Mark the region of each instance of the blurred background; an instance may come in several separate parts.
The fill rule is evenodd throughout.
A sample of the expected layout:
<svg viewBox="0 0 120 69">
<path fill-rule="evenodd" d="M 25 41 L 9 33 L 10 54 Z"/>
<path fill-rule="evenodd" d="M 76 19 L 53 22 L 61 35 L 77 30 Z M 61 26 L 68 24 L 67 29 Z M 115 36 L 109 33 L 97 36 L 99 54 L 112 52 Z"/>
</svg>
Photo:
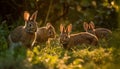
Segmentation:
<svg viewBox="0 0 120 69">
<path fill-rule="evenodd" d="M 28 11 L 31 15 L 34 11 L 38 10 L 37 22 L 39 27 L 45 26 L 47 22 L 50 22 L 55 28 L 58 35 L 60 33 L 59 28 L 59 27 L 61 23 L 67 25 L 71 23 L 73 24 L 73 28 L 72 32 L 77 32 L 84 31 L 83 26 L 83 22 L 88 22 L 92 21 L 95 23 L 96 27 L 96 28 L 103 27 L 112 30 L 114 37 L 112 38 L 114 38 L 111 42 L 111 46 L 108 47 L 113 47 L 114 51 L 111 53 L 115 54 L 111 57 L 118 59 L 114 59 L 115 64 L 116 64 L 120 63 L 117 61 L 120 60 L 120 52 L 118 49 L 120 49 L 120 41 L 119 43 L 120 37 L 119 38 L 120 32 L 120 0 L 0 0 L 0 56 L 5 54 L 6 53 L 5 59 L 4 58 L 1 57 L 0 60 L 3 61 L 5 60 L 7 65 L 7 61 L 6 59 L 9 59 L 9 57 L 11 57 L 11 61 L 10 62 L 15 59 L 12 57 L 16 57 L 17 54 L 16 63 L 13 62 L 13 64 L 19 63 L 20 60 L 21 62 L 21 58 L 19 58 L 18 52 L 11 56 L 9 52 L 6 52 L 7 47 L 8 46 L 7 42 L 7 38 L 10 32 L 18 26 L 23 25 L 24 25 L 24 21 L 23 16 L 24 11 Z M 23 52 L 20 52 L 20 54 L 26 56 Z M 9 66 L 5 69 L 13 69 Z M 42 62 L 38 64 L 45 65 Z M 0 66 L 3 65 L 1 61 Z M 2 66 L 3 68 L 4 69 L 4 66 Z M 19 64 L 22 65 L 22 64 L 23 63 Z M 108 65 L 109 66 L 113 64 Z M 115 67 L 114 65 L 113 67 Z M 29 69 L 29 67 L 27 68 Z M 14 68 L 14 65 L 13 66 Z"/>
<path fill-rule="evenodd" d="M 19 25 L 19 24 L 15 22 L 22 21 L 20 24 L 20 25 L 24 24 L 23 15 L 24 11 L 28 11 L 32 14 L 34 11 L 38 10 L 38 15 L 37 19 L 39 26 L 42 26 L 46 24 L 46 22 L 50 22 L 54 25 L 57 30 L 60 23 L 64 23 L 67 24 L 72 23 L 74 28 L 73 30 L 82 30 L 82 25 L 84 21 L 88 21 L 86 22 L 93 21 L 95 23 L 96 27 L 105 27 L 110 29 L 113 30 L 117 29 L 119 25 L 118 19 L 119 11 L 119 0 L 1 0 L 0 3 L 0 10 L 1 8 L 0 15 L 0 24 L 7 24 L 7 25 L 10 29 L 15 25 Z"/>
</svg>

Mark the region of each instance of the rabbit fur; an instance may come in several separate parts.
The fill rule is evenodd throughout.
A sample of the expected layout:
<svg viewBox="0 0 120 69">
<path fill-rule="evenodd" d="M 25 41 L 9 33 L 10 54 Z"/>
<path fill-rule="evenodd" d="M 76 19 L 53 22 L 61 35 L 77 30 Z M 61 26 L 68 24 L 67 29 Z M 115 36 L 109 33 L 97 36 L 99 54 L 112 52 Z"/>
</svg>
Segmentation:
<svg viewBox="0 0 120 69">
<path fill-rule="evenodd" d="M 84 25 L 84 30 L 87 32 L 91 33 L 97 36 L 98 39 L 103 39 L 104 37 L 107 41 L 109 39 L 112 34 L 112 31 L 106 28 L 96 28 L 95 30 L 95 26 L 93 22 L 91 21 L 89 24 L 86 22 L 85 21 L 83 27 Z"/>
<path fill-rule="evenodd" d="M 61 31 L 60 38 L 60 42 L 63 46 L 64 48 L 68 48 L 67 49 L 72 47 L 73 46 L 84 44 L 88 44 L 96 46 L 98 44 L 98 40 L 96 36 L 90 33 L 86 32 L 82 32 L 75 34 L 70 34 L 70 33 L 72 29 L 72 24 L 68 25 L 66 29 L 65 28 L 61 23 L 60 28 L 60 33 Z"/>
<path fill-rule="evenodd" d="M 49 38 L 55 38 L 55 34 L 56 34 L 55 30 L 51 23 L 47 23 L 46 26 L 39 28 L 38 27 L 37 33 L 36 44 L 40 44 L 45 42 L 48 41 Z"/>
<path fill-rule="evenodd" d="M 23 26 L 19 26 L 12 31 L 9 35 L 8 38 L 9 43 L 9 47 L 12 49 L 16 46 L 24 46 L 30 48 L 34 45 L 36 38 L 37 24 L 36 19 L 38 11 L 35 11 L 30 18 L 30 14 L 26 11 L 25 10 L 24 15 L 25 25 Z"/>
</svg>

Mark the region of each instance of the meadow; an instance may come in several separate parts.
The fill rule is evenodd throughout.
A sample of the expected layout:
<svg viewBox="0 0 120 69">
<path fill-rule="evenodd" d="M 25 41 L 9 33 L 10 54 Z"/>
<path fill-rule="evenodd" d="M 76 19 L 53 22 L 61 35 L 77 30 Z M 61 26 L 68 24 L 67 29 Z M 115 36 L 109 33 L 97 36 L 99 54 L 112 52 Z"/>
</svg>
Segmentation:
<svg viewBox="0 0 120 69">
<path fill-rule="evenodd" d="M 9 31 L 8 27 L 4 24 L 1 26 L 0 27 L 0 38 L 1 36 L 0 43 L 0 69 L 119 69 L 120 65 L 120 46 L 119 48 L 120 43 L 119 41 L 120 39 L 119 34 L 120 36 L 119 27 L 118 30 L 112 31 L 113 32 L 112 37 L 109 41 L 106 42 L 105 40 L 100 41 L 98 46 L 90 46 L 92 45 L 87 46 L 83 44 L 83 45 L 76 46 L 73 48 L 69 50 L 64 49 L 60 43 L 58 38 L 54 40 L 49 41 L 40 45 L 36 45 L 32 50 L 28 49 L 23 46 L 19 47 L 17 47 L 13 50 L 8 49 L 7 37 L 10 31 Z M 59 37 L 59 34 L 57 34 L 57 37 Z"/>
<path fill-rule="evenodd" d="M 0 0 L 0 5 L 1 9 L 0 14 L 0 69 L 120 69 L 120 0 Z M 47 42 L 39 45 L 34 45 L 33 49 L 29 49 L 24 46 L 20 46 L 15 48 L 14 50 L 10 50 L 8 47 L 8 36 L 12 30 L 21 25 L 24 25 L 24 14 L 23 16 L 24 11 L 28 11 L 31 14 L 37 10 L 38 12 L 37 18 L 36 20 L 38 23 L 38 27 L 46 26 L 44 25 L 48 22 L 50 22 L 55 27 L 56 31 L 56 39 L 51 39 Z M 86 22 L 84 21 L 88 22 L 92 21 L 95 23 L 96 27 L 102 27 L 110 29 L 112 31 L 112 35 L 107 42 L 105 39 L 99 41 L 99 45 L 97 46 L 87 45 L 87 46 L 83 44 L 74 47 L 69 50 L 64 49 L 60 43 L 59 39 L 60 33 L 59 27 L 61 23 L 67 25 L 71 23 L 73 27 L 72 33 L 77 33 L 83 31 L 83 22 Z"/>
</svg>

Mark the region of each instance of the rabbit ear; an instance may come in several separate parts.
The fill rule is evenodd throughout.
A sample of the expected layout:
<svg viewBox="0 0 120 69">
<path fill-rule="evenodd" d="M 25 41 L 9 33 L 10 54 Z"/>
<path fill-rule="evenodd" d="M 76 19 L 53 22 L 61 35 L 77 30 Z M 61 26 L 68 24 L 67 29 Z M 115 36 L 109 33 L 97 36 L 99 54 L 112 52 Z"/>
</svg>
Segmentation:
<svg viewBox="0 0 120 69">
<path fill-rule="evenodd" d="M 36 19 L 38 11 L 35 11 L 30 18 L 30 20 L 32 20 L 36 21 Z"/>
<path fill-rule="evenodd" d="M 48 30 L 52 25 L 50 24 L 52 23 L 47 23 L 46 26 Z"/>
<path fill-rule="evenodd" d="M 29 19 L 30 14 L 26 11 L 24 13 L 24 20 L 26 21 L 30 20 Z"/>
<path fill-rule="evenodd" d="M 87 32 L 89 26 L 87 22 L 84 22 L 83 26 L 85 31 Z"/>
<path fill-rule="evenodd" d="M 72 29 L 72 24 L 69 24 L 67 27 L 66 32 L 70 33 Z"/>
<path fill-rule="evenodd" d="M 65 30 L 65 29 L 63 25 L 64 24 L 60 24 L 60 31 L 61 33 L 66 31 Z"/>
<path fill-rule="evenodd" d="M 90 27 L 93 31 L 95 27 L 95 26 L 92 20 L 89 25 L 89 29 Z"/>
</svg>

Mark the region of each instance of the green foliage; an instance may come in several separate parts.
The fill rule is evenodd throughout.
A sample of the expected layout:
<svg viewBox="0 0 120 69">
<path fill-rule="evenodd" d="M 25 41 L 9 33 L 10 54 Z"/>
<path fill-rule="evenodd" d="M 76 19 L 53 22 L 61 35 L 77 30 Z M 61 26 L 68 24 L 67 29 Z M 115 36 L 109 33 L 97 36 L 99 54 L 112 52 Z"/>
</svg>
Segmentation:
<svg viewBox="0 0 120 69">
<path fill-rule="evenodd" d="M 0 46 L 0 51 L 6 50 L 7 47 L 8 49 L 8 36 L 11 30 L 12 30 L 19 25 L 19 27 L 22 23 L 24 26 L 23 21 L 24 20 L 19 19 L 19 21 L 17 22 L 13 22 L 17 24 L 9 26 L 8 26 L 6 21 L 2 22 L 0 25 L 0 42 L 1 48 Z M 0 21 L 1 21 L 1 20 L 0 19 Z"/>
<path fill-rule="evenodd" d="M 49 42 L 45 44 L 38 45 L 33 48 L 33 50 L 30 50 L 23 47 L 18 47 L 13 50 L 10 50 L 6 47 L 8 47 L 7 42 L 7 38 L 10 31 L 9 31 L 7 26 L 6 24 L 2 24 L 0 27 L 0 35 L 2 37 L 0 40 L 1 45 L 0 50 L 0 69 L 68 69 L 66 68 L 73 69 L 98 69 L 96 68 L 105 69 L 115 69 L 113 68 L 119 69 L 120 58 L 120 53 L 119 49 L 120 49 L 119 45 L 120 45 L 119 41 L 120 37 L 119 38 L 120 32 L 119 34 L 119 29 L 115 31 L 113 31 L 112 39 L 110 41 L 106 42 L 101 42 L 98 47 L 90 46 L 81 45 L 77 47 L 70 49 L 72 50 L 67 50 L 63 49 L 60 43 L 59 44 L 59 40 L 52 40 Z M 16 24 L 20 24 L 22 22 L 20 21 Z M 57 37 L 59 36 L 58 34 Z M 12 28 L 11 29 L 12 31 Z"/>
<path fill-rule="evenodd" d="M 7 47 L 7 40 L 8 32 L 9 34 L 8 28 L 6 24 L 1 24 L 0 29 L 0 46 L 1 44 L 0 51 L 1 51 L 5 50 Z"/>
<path fill-rule="evenodd" d="M 120 57 L 119 53 L 120 53 L 119 49 L 117 50 L 116 48 L 117 42 L 113 42 L 111 45 L 111 47 L 105 47 L 105 48 L 101 46 L 97 47 L 89 46 L 82 45 L 74 48 L 70 50 L 66 50 L 62 48 L 62 47 L 59 43 L 59 41 L 51 41 L 50 43 L 38 45 L 33 48 L 33 50 L 30 50 L 23 47 L 20 47 L 16 48 L 13 50 L 6 49 L 5 51 L 0 52 L 0 69 L 22 69 L 20 68 L 25 69 L 67 69 L 65 68 L 74 69 L 94 69 L 98 68 L 103 69 L 108 69 L 106 68 L 112 69 L 116 68 L 120 65 L 116 63 L 118 63 L 120 62 L 118 57 Z M 116 40 L 119 38 L 115 38 Z M 116 37 L 116 33 L 115 36 L 113 37 Z"/>
<path fill-rule="evenodd" d="M 0 12 L 2 18 L 1 19 L 2 21 L 6 21 L 7 25 L 17 25 L 14 22 L 19 20 L 19 18 L 23 18 L 23 12 L 27 10 L 28 11 L 31 13 L 32 13 L 37 10 L 39 11 L 37 19 L 39 24 L 39 21 L 43 23 L 40 24 L 41 26 L 47 24 L 44 22 L 51 22 L 56 29 L 57 29 L 60 24 L 60 23 L 64 23 L 65 22 L 63 21 L 68 21 L 68 22 L 73 24 L 74 26 L 74 30 L 82 30 L 82 25 L 84 21 L 88 21 L 87 22 L 91 21 L 95 22 L 96 27 L 103 27 L 108 28 L 113 30 L 117 28 L 118 28 L 118 22 L 117 17 L 119 9 L 118 4 L 119 1 L 115 0 L 64 0 L 44 0 L 21 0 L 23 1 L 17 0 L 5 0 L 7 1 L 1 0 L 0 5 L 2 7 Z M 6 9 L 8 10 L 10 11 L 6 11 Z M 63 22 L 61 22 L 62 20 Z"/>
<path fill-rule="evenodd" d="M 24 63 L 26 54 L 25 53 L 25 49 L 23 48 L 17 48 L 14 50 L 8 50 L 0 52 L 0 69 L 11 69 L 9 68 L 15 69 L 19 68 L 22 69 L 20 68 L 24 69 L 26 68 L 24 67 L 27 67 L 22 64 Z"/>
<path fill-rule="evenodd" d="M 60 23 L 65 23 L 65 25 L 72 23 L 73 25 L 73 33 L 84 29 L 83 28 L 82 26 L 84 21 L 90 22 L 89 21 L 93 20 L 97 26 L 106 27 L 113 30 L 114 29 L 113 33 L 112 38 L 110 41 L 106 42 L 107 41 L 102 41 L 100 42 L 98 47 L 89 46 L 81 45 L 70 50 L 67 50 L 63 49 L 63 48 L 59 42 L 59 40 L 54 40 L 45 44 L 38 45 L 33 48 L 33 50 L 30 50 L 23 47 L 18 47 L 13 50 L 9 50 L 8 48 L 8 44 L 7 39 L 10 32 L 12 30 L 16 27 L 20 25 L 24 25 L 23 15 L 22 15 L 24 10 L 27 10 L 31 12 L 34 12 L 34 10 L 38 10 L 39 11 L 37 20 L 38 19 L 39 19 L 38 24 L 40 25 L 44 25 L 44 24 L 48 10 L 48 6 L 50 5 L 50 1 L 52 1 L 52 0 L 47 1 L 41 0 L 26 0 L 22 2 L 24 3 L 17 3 L 20 1 L 14 0 L 10 1 L 6 0 L 3 4 L 4 5 L 6 4 L 6 6 L 13 7 L 9 13 L 11 14 L 7 14 L 8 11 L 0 11 L 6 13 L 5 15 L 0 17 L 0 69 L 119 69 L 120 65 L 120 41 L 119 43 L 120 37 L 119 38 L 120 33 L 119 31 L 120 31 L 118 19 L 118 15 L 120 12 L 118 13 L 118 6 L 119 4 L 117 0 L 111 1 L 113 0 L 65 0 L 67 1 L 61 0 L 53 0 L 52 6 L 50 13 L 47 20 L 48 21 L 52 22 L 53 25 L 56 29 L 58 33 Z M 10 6 L 6 3 L 12 4 L 14 4 Z M 21 7 L 25 7 L 22 9 L 21 11 Z M 57 36 L 59 37 L 59 35 L 57 32 Z M 2 5 L 1 3 L 0 1 L 0 5 Z M 114 4 L 111 3 L 114 2 Z M 1 15 L 3 15 L 2 12 Z M 15 10 L 18 9 L 20 10 Z"/>
</svg>

